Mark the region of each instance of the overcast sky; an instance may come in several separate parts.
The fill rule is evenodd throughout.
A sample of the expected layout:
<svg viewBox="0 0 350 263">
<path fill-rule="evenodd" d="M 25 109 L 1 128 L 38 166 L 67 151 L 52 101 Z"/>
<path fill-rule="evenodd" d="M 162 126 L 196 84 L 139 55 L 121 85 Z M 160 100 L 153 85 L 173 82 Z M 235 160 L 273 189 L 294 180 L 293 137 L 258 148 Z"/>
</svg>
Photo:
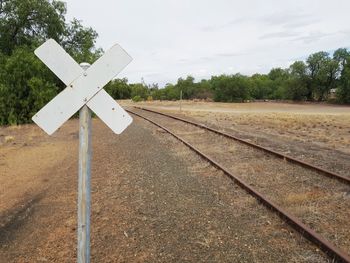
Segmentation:
<svg viewBox="0 0 350 263">
<path fill-rule="evenodd" d="M 273 67 L 288 67 L 293 61 L 303 59 L 313 52 L 322 51 L 331 52 L 340 47 L 350 47 L 350 0 L 240 0 L 149 0 L 145 1 L 127 0 L 65 0 L 68 8 L 67 18 L 70 20 L 74 17 L 82 21 L 84 25 L 93 27 L 99 34 L 97 46 L 106 50 L 115 43 L 120 44 L 134 59 L 118 77 L 127 77 L 130 82 L 140 82 L 143 76 L 146 83 L 158 82 L 161 86 L 168 82 L 176 82 L 177 78 L 192 75 L 197 80 L 219 74 L 231 74 L 239 72 L 244 74 L 267 73 Z"/>
</svg>

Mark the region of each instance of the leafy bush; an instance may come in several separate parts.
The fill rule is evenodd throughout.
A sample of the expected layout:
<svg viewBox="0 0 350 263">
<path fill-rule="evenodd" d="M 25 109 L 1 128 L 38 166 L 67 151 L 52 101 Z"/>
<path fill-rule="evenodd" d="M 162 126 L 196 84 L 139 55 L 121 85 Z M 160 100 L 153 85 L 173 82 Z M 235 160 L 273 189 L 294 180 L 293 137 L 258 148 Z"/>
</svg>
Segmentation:
<svg viewBox="0 0 350 263">
<path fill-rule="evenodd" d="M 3 65 L 0 75 L 0 106 L 0 124 L 18 124 L 30 122 L 32 116 L 42 107 L 57 94 L 58 88 L 56 84 L 58 80 L 43 63 L 39 61 L 31 50 L 27 48 L 17 48 L 9 58 L 8 56 Z"/>
<path fill-rule="evenodd" d="M 248 94 L 249 85 L 248 78 L 239 74 L 234 75 L 223 75 L 211 78 L 211 83 L 214 93 L 214 101 L 231 102 L 241 102 L 248 99 L 249 92 Z"/>
<path fill-rule="evenodd" d="M 132 101 L 137 102 L 143 101 L 144 100 L 140 97 L 142 96 L 136 95 L 138 96 L 134 96 L 132 99 Z"/>
</svg>

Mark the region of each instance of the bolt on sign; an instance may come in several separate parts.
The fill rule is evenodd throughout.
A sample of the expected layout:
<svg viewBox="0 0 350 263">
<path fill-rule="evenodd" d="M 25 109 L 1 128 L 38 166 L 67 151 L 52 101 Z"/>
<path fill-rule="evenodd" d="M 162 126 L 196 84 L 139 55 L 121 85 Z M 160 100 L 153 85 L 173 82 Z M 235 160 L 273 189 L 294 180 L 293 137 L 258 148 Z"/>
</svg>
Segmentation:
<svg viewBox="0 0 350 263">
<path fill-rule="evenodd" d="M 72 57 L 68 55 L 62 47 L 51 38 L 34 51 L 37 57 L 45 64 L 64 82 L 67 87 L 55 97 L 38 112 L 31 119 L 49 135 L 53 134 L 56 130 L 79 110 L 79 159 L 78 210 L 78 235 L 77 262 L 82 263 L 90 262 L 90 222 L 91 192 L 90 187 L 91 163 L 91 110 L 116 134 L 122 133 L 132 122 L 132 118 L 103 88 L 106 84 L 130 63 L 132 59 L 120 46 L 116 44 L 94 63 L 91 66 L 87 63 L 78 64 Z"/>
</svg>

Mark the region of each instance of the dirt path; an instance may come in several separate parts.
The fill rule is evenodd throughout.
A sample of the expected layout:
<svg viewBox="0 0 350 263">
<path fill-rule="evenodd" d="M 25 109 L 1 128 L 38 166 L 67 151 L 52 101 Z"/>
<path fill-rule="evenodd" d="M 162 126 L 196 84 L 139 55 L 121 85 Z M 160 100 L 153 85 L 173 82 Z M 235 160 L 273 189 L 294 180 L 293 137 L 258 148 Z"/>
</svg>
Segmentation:
<svg viewBox="0 0 350 263">
<path fill-rule="evenodd" d="M 287 262 L 325 262 L 329 261 L 322 253 L 235 185 L 224 176 L 176 141 L 149 124 L 136 118 L 134 124 L 120 136 L 115 135 L 98 120 L 93 120 L 92 206 L 92 262 L 280 262 L 282 255 Z M 54 138 L 49 138 L 37 130 L 33 131 L 32 145 L 28 145 L 28 135 L 33 125 L 14 131 L 8 128 L 1 128 L 1 133 L 7 136 L 11 134 L 15 139 L 1 146 L 0 185 L 6 185 L 1 190 L 0 262 L 75 262 L 76 233 L 77 123 L 74 119 L 63 127 Z M 34 187 L 27 187 L 30 181 Z M 23 150 L 30 146 L 33 150 Z M 27 171 L 23 178 L 23 171 Z"/>
</svg>

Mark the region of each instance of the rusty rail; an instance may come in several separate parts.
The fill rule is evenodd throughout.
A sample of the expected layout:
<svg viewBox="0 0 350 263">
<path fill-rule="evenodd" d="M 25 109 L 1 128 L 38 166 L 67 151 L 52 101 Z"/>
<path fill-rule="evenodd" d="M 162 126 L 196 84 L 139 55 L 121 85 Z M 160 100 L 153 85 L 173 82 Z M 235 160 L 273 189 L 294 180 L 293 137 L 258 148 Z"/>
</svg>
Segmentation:
<svg viewBox="0 0 350 263">
<path fill-rule="evenodd" d="M 278 216 L 284 220 L 296 230 L 309 240 L 320 247 L 323 251 L 331 257 L 338 262 L 343 262 L 350 263 L 350 256 L 335 246 L 330 242 L 303 223 L 295 216 L 291 215 L 276 204 L 271 201 L 261 193 L 249 185 L 244 181 L 233 174 L 225 167 L 214 160 L 177 135 L 165 127 L 150 119 L 132 111 L 128 110 L 127 111 L 149 122 L 162 129 L 173 136 L 199 155 L 218 169 L 224 172 L 226 176 L 235 182 L 264 205 L 266 207 L 275 212 Z"/>
<path fill-rule="evenodd" d="M 175 116 L 160 112 L 145 108 L 139 107 L 134 107 L 141 110 L 147 111 L 164 116 L 178 120 L 210 131 L 220 135 L 237 141 L 244 144 L 255 148 L 263 151 L 267 153 L 290 162 L 315 171 L 328 177 L 339 180 L 343 183 L 350 185 L 350 178 L 314 165 L 312 164 L 282 153 L 273 150 L 254 143 L 248 141 L 230 134 L 215 129 L 202 124 L 185 119 Z"/>
</svg>

